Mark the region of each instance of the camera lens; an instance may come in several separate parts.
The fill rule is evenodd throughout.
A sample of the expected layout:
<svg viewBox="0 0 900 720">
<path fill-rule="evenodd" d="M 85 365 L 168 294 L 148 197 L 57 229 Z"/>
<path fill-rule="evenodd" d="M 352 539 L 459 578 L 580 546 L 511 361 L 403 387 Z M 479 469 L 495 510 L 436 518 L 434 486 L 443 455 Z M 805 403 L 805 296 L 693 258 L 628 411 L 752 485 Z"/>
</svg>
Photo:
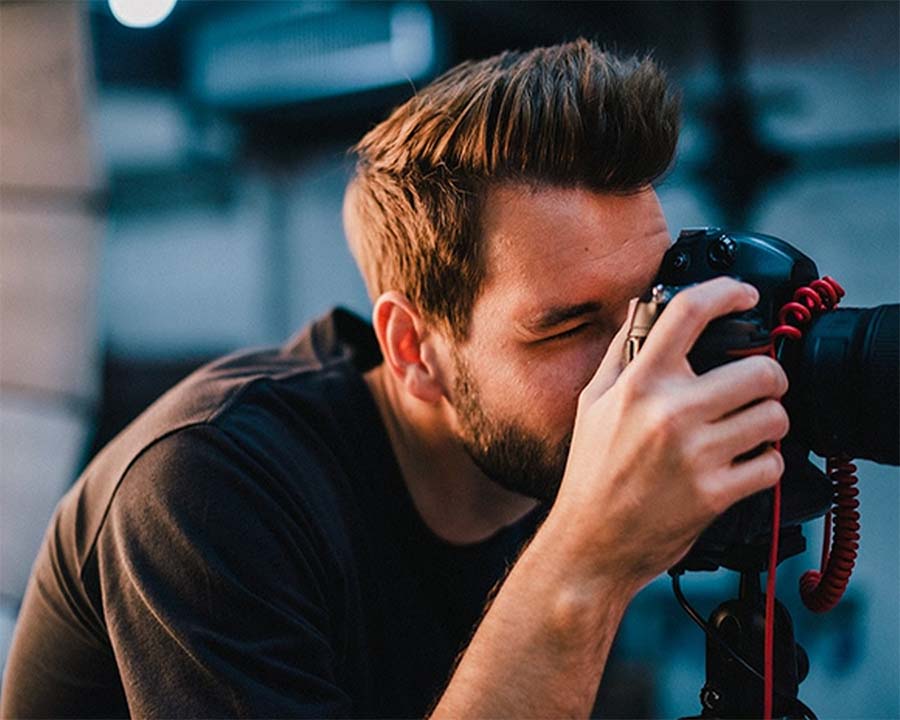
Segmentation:
<svg viewBox="0 0 900 720">
<path fill-rule="evenodd" d="M 792 423 L 792 432 L 800 437 L 818 454 L 824 456 L 844 454 L 885 464 L 898 465 L 898 436 L 900 432 L 897 400 L 899 392 L 898 353 L 900 326 L 900 306 L 895 304 L 866 308 L 843 308 L 824 314 L 815 321 L 797 349 L 795 358 L 784 363 L 792 386 L 786 399 Z"/>
</svg>

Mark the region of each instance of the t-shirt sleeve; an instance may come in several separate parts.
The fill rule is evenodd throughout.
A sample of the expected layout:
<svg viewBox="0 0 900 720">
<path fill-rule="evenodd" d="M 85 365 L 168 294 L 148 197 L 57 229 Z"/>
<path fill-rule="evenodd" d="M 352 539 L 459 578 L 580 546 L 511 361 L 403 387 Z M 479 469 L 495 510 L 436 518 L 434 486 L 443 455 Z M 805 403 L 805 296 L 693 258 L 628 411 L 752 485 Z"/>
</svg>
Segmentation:
<svg viewBox="0 0 900 720">
<path fill-rule="evenodd" d="M 277 472 L 242 449 L 228 434 L 207 424 L 178 431 L 147 448 L 129 468 L 118 489 L 96 547 L 104 616 L 132 717 L 344 717 L 352 711 L 351 698 L 338 686 L 336 644 L 328 605 L 336 562 L 313 525 L 302 499 Z"/>
</svg>

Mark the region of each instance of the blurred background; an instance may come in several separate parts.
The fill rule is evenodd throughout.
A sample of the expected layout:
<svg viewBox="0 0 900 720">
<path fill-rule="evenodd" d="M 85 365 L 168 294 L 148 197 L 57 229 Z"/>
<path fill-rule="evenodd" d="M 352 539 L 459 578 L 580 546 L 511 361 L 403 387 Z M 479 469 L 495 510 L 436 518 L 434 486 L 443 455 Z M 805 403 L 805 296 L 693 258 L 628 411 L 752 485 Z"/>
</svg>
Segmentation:
<svg viewBox="0 0 900 720">
<path fill-rule="evenodd" d="M 344 241 L 340 220 L 342 192 L 352 166 L 345 150 L 395 105 L 443 70 L 464 59 L 586 36 L 624 52 L 654 52 L 684 91 L 685 126 L 676 166 L 658 188 L 674 236 L 680 227 L 713 224 L 774 234 L 800 247 L 848 290 L 845 306 L 868 306 L 900 300 L 899 3 L 499 2 L 199 2 L 96 0 L 89 2 L 0 2 L 0 480 L 0 668 L 5 657 L 28 572 L 53 507 L 91 455 L 164 390 L 207 359 L 244 346 L 279 342 L 336 303 L 367 314 L 369 303 Z M 900 718 L 900 480 L 897 469 L 861 463 L 862 552 L 846 599 L 828 616 L 812 616 L 797 600 L 796 582 L 803 570 L 819 565 L 820 522 L 806 526 L 810 550 L 779 568 L 779 595 L 788 606 L 813 666 L 799 696 L 822 717 Z M 697 714 L 704 675 L 704 641 L 661 579 L 637 597 L 623 625 L 601 693 L 607 716 L 653 717 Z M 737 590 L 735 574 L 688 574 L 684 590 L 704 615 Z"/>
</svg>

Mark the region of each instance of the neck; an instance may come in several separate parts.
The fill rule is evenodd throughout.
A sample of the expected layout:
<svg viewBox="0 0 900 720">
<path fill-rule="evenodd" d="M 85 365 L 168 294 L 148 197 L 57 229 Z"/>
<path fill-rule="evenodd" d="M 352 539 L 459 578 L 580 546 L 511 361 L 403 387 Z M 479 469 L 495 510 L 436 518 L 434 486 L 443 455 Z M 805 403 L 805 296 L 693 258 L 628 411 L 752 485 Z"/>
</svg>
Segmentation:
<svg viewBox="0 0 900 720">
<path fill-rule="evenodd" d="M 491 480 L 478 468 L 450 429 L 445 408 L 428 404 L 404 394 L 381 364 L 364 376 L 378 407 L 404 480 L 417 511 L 430 530 L 441 539 L 456 544 L 468 544 L 481 541 L 519 519 L 536 506 L 537 501 L 505 489 Z"/>
</svg>

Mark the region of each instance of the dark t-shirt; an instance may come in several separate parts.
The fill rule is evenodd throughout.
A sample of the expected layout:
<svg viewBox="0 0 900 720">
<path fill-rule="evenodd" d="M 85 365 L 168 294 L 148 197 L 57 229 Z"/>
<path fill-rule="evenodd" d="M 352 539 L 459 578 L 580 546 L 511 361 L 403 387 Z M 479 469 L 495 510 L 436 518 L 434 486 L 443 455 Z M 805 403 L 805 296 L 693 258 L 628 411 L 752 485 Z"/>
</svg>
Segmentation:
<svg viewBox="0 0 900 720">
<path fill-rule="evenodd" d="M 458 547 L 438 539 L 424 526 L 407 492 L 376 407 L 361 374 L 381 360 L 370 326 L 347 312 L 336 311 L 281 348 L 233 355 L 199 370 L 160 399 L 100 453 L 61 502 L 47 532 L 25 596 L 5 675 L 1 714 L 13 717 L 201 716 L 312 717 L 421 717 L 443 688 L 457 653 L 464 648 L 492 589 L 542 519 L 541 507 L 482 543 Z"/>
</svg>

